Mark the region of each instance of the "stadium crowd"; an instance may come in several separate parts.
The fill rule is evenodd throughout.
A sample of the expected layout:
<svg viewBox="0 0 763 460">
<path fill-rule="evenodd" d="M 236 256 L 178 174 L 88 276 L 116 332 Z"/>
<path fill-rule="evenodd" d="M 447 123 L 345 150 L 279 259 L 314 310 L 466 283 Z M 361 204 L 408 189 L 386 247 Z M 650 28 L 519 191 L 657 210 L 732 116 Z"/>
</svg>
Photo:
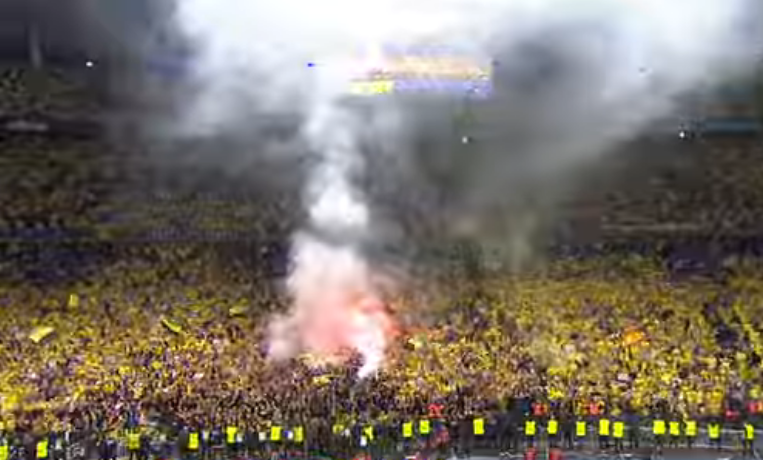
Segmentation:
<svg viewBox="0 0 763 460">
<path fill-rule="evenodd" d="M 209 203 L 183 202 L 177 219 L 153 201 L 126 218 L 112 209 L 119 201 L 120 165 L 105 158 L 98 143 L 50 141 L 40 136 L 9 136 L 1 141 L 2 241 L 4 282 L 0 285 L 0 432 L 29 434 L 36 439 L 77 429 L 96 434 L 101 440 L 120 438 L 161 420 L 160 426 L 184 430 L 190 447 L 194 433 L 211 431 L 242 444 L 239 434 L 268 432 L 267 439 L 275 442 L 273 428 L 289 427 L 289 436 L 322 444 L 335 433 L 361 429 L 366 442 L 374 437 L 362 427 L 394 427 L 394 437 L 410 438 L 411 420 L 438 419 L 458 422 L 449 436 L 464 438 L 466 433 L 497 429 L 503 447 L 518 435 L 535 436 L 525 421 L 558 418 L 567 433 L 575 419 L 605 416 L 617 421 L 634 419 L 755 421 L 761 406 L 763 287 L 759 282 L 763 269 L 755 259 L 726 257 L 716 277 L 677 277 L 659 257 L 620 255 L 559 259 L 540 270 L 518 276 L 486 276 L 474 287 L 464 280 L 442 289 L 442 296 L 425 299 L 403 296 L 390 300 L 398 312 L 438 311 L 423 324 L 404 324 L 389 349 L 387 362 L 377 375 L 358 381 L 357 364 L 310 366 L 310 356 L 277 363 L 267 361 L 263 343 L 270 314 L 288 307 L 288 301 L 264 272 L 252 271 L 223 259 L 209 244 L 160 238 L 152 242 L 119 244 L 131 222 L 149 222 L 139 235 L 150 235 L 153 228 L 183 227 L 199 205 L 209 210 Z M 263 235 L 274 229 L 268 223 L 279 220 L 253 212 L 280 213 L 278 206 L 246 210 L 233 206 L 198 224 L 203 230 L 247 232 L 253 219 Z M 713 183 L 750 186 L 750 192 L 734 204 L 746 209 L 745 228 L 755 230 L 760 197 L 755 185 L 758 169 L 741 168 L 748 182 L 728 180 Z M 39 258 L 60 246 L 64 240 L 78 249 L 46 259 L 43 271 L 62 273 L 54 279 L 31 280 L 19 273 L 23 257 Z M 708 192 L 696 200 L 728 215 L 727 194 Z M 677 213 L 665 211 L 664 194 L 654 193 L 654 205 L 663 211 L 641 214 L 657 222 Z M 696 221 L 711 234 L 730 225 L 717 225 L 718 216 L 707 212 Z M 81 270 L 94 252 L 104 254 L 90 270 Z M 629 219 L 610 209 L 604 211 L 624 222 Z M 416 434 L 430 434 L 417 424 Z M 73 267 L 69 256 L 80 253 Z"/>
<path fill-rule="evenodd" d="M 78 114 L 91 113 L 100 107 L 93 97 L 92 87 L 88 86 L 87 69 L 77 71 L 46 68 L 42 69 L 35 69 L 29 66 L 7 65 L 0 65 L 0 115 Z"/>
<path fill-rule="evenodd" d="M 546 273 L 519 279 L 489 280 L 480 298 L 449 299 L 448 313 L 426 329 L 408 330 L 391 346 L 389 362 L 378 375 L 358 383 L 353 366 L 312 368 L 299 359 L 286 363 L 267 363 L 262 346 L 267 313 L 284 307 L 284 299 L 263 282 L 210 269 L 216 263 L 187 248 L 161 245 L 130 256 L 126 254 L 98 274 L 65 286 L 8 286 L 3 289 L 0 387 L 3 422 L 19 429 L 39 433 L 60 431 L 64 426 L 88 420 L 100 430 L 116 430 L 160 416 L 187 427 L 239 426 L 246 428 L 280 425 L 317 427 L 331 419 L 344 425 L 426 417 L 432 404 L 442 404 L 444 418 L 454 419 L 497 413 L 523 401 L 544 402 L 560 414 L 587 414 L 589 403 L 601 403 L 607 414 L 662 414 L 673 418 L 719 416 L 728 411 L 747 411 L 746 402 L 760 400 L 760 322 L 763 291 L 757 282 L 759 271 L 734 274 L 722 284 L 704 279 L 676 282 L 650 260 L 561 262 Z M 531 412 L 528 404 L 517 413 Z"/>
</svg>

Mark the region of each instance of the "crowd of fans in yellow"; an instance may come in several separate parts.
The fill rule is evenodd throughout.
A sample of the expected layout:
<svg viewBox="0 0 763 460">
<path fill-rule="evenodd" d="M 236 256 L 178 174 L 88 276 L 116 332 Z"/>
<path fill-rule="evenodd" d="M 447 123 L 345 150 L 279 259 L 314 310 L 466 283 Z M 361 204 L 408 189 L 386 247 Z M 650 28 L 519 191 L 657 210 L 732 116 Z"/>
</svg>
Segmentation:
<svg viewBox="0 0 763 460">
<path fill-rule="evenodd" d="M 401 317 L 427 318 L 421 321 L 405 321 L 379 374 L 358 382 L 355 363 L 314 369 L 301 358 L 286 362 L 268 362 L 265 355 L 265 331 L 271 313 L 288 307 L 289 300 L 268 278 L 229 263 L 205 243 L 163 241 L 119 244 L 171 225 L 177 204 L 143 206 L 119 200 L 123 170 L 97 143 L 73 141 L 59 143 L 32 136 L 1 140 L 0 229 L 4 254 L 20 254 L 12 247 L 29 238 L 44 246 L 66 240 L 86 240 L 84 253 L 97 252 L 98 245 L 110 245 L 109 255 L 94 270 L 46 283 L 26 283 L 23 276 L 10 276 L 0 284 L 0 421 L 2 426 L 40 433 L 63 430 L 83 420 L 94 420 L 105 430 L 122 429 L 127 413 L 140 422 L 161 413 L 190 426 L 234 425 L 253 428 L 269 423 L 306 425 L 321 419 L 374 421 L 423 416 L 431 403 L 442 404 L 445 416 L 456 419 L 494 412 L 512 399 L 526 398 L 583 411 L 591 401 L 600 401 L 609 413 L 663 411 L 680 418 L 720 415 L 734 402 L 761 401 L 762 377 L 763 268 L 748 260 L 727 260 L 721 278 L 676 278 L 660 259 L 636 256 L 576 258 L 552 261 L 545 269 L 520 275 L 491 276 L 432 288 L 438 295 L 389 299 Z M 254 209 L 228 203 L 214 218 L 198 223 L 200 229 L 229 231 L 233 222 L 247 222 L 233 233 L 259 232 L 264 238 L 273 227 L 250 228 L 264 208 L 279 214 L 278 204 Z M 654 213 L 637 211 L 657 222 L 691 207 L 681 200 L 661 199 Z M 755 169 L 747 168 L 748 185 L 737 204 L 748 211 L 759 201 Z M 606 212 L 617 226 L 632 225 L 634 220 L 614 209 Z M 699 212 L 681 221 L 719 222 L 715 215 Z M 17 274 L 16 259 L 0 260 L 3 273 Z M 696 201 L 724 198 L 697 188 Z M 177 218 L 181 228 L 195 203 L 191 200 Z M 759 216 L 746 212 L 742 224 L 752 229 Z M 743 186 L 720 175 L 720 185 Z M 740 226 L 735 220 L 712 230 Z M 115 204 L 125 206 L 114 215 Z"/>
<path fill-rule="evenodd" d="M 329 413 L 365 417 L 419 415 L 429 403 L 441 402 L 452 416 L 487 412 L 509 398 L 528 396 L 552 402 L 603 400 L 610 411 L 632 409 L 646 413 L 663 403 L 672 414 L 697 416 L 721 414 L 730 395 L 743 400 L 760 399 L 761 368 L 759 335 L 763 290 L 757 281 L 760 269 L 743 268 L 723 283 L 702 279 L 675 281 L 654 261 L 638 258 L 615 262 L 603 259 L 555 263 L 550 270 L 527 277 L 486 280 L 477 298 L 449 299 L 450 307 L 428 327 L 406 330 L 391 347 L 385 368 L 376 376 L 358 384 L 350 367 L 311 369 L 302 362 L 268 363 L 262 350 L 267 313 L 286 306 L 286 299 L 259 281 L 229 275 L 190 249 L 159 245 L 103 268 L 98 275 L 67 286 L 4 286 L 2 292 L 4 326 L 0 332 L 0 396 L 2 421 L 40 430 L 53 430 L 76 414 L 93 411 L 118 424 L 125 410 L 172 412 L 187 424 L 286 421 Z"/>
</svg>

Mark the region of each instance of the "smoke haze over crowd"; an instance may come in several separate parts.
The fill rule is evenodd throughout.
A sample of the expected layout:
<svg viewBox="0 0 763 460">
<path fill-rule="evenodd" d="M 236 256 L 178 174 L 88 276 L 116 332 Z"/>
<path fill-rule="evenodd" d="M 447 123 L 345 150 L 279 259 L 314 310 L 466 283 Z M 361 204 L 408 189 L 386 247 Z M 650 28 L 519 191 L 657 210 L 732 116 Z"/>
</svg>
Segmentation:
<svg viewBox="0 0 763 460">
<path fill-rule="evenodd" d="M 374 272 L 373 264 L 363 259 L 367 245 L 397 244 L 418 238 L 393 216 L 402 208 L 422 217 L 417 226 L 434 228 L 435 237 L 458 233 L 479 241 L 490 237 L 522 243 L 534 230 L 532 220 L 537 206 L 528 204 L 527 197 L 550 186 L 557 174 L 630 138 L 655 119 L 669 114 L 680 94 L 743 74 L 752 67 L 757 51 L 756 24 L 744 23 L 756 14 L 754 2 L 743 0 L 492 0 L 384 0 L 369 4 L 347 0 L 273 2 L 220 0 L 179 0 L 176 21 L 196 48 L 190 80 L 198 91 L 191 96 L 178 126 L 181 133 L 210 134 L 231 129 L 256 131 L 262 120 L 288 112 L 303 121 L 296 135 L 301 149 L 283 148 L 284 140 L 257 139 L 265 152 L 303 158 L 303 202 L 307 218 L 299 242 L 293 245 L 290 293 L 295 300 L 290 325 L 274 327 L 279 350 L 324 352 L 326 346 L 316 334 L 339 330 L 348 310 L 370 315 L 366 335 L 377 337 L 379 308 L 370 313 L 345 295 L 344 289 L 362 289 L 360 297 L 373 304 L 382 302 L 371 281 L 358 280 L 359 266 Z M 365 101 L 356 108 L 346 95 L 355 53 L 388 43 L 404 47 L 422 42 L 432 43 L 495 59 L 495 96 L 469 108 L 474 143 L 465 148 L 453 140 L 452 119 L 465 109 L 459 100 L 426 101 L 404 100 Z M 371 352 L 348 333 L 330 346 L 355 348 L 371 363 L 385 343 L 376 341 Z M 321 332 L 311 327 L 317 308 L 335 320 Z M 425 149 L 414 141 L 423 134 L 435 140 Z M 317 296 L 316 286 L 328 290 Z"/>
</svg>

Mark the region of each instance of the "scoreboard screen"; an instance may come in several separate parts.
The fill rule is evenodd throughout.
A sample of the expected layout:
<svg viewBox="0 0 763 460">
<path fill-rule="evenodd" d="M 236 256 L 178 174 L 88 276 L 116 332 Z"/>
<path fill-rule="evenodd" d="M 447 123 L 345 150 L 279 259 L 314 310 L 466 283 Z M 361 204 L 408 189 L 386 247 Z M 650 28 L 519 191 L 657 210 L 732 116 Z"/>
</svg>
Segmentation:
<svg viewBox="0 0 763 460">
<path fill-rule="evenodd" d="M 357 60 L 348 92 L 355 95 L 410 94 L 416 93 L 469 95 L 477 97 L 488 97 L 492 91 L 492 65 L 489 59 L 482 59 L 463 53 L 458 53 L 444 49 L 402 48 L 398 49 L 386 49 L 372 53 Z"/>
</svg>

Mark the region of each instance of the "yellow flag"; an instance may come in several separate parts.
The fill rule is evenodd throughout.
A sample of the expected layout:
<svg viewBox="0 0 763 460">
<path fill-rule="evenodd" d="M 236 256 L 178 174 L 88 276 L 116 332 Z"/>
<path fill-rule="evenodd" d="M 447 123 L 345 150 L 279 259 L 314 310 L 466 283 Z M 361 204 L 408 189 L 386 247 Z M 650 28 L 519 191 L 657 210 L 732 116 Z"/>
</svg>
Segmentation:
<svg viewBox="0 0 763 460">
<path fill-rule="evenodd" d="M 243 305 L 238 305 L 230 308 L 228 312 L 229 316 L 233 317 L 242 315 L 246 313 L 248 309 L 247 306 Z"/>
<path fill-rule="evenodd" d="M 162 318 L 162 323 L 167 329 L 176 334 L 180 334 L 184 332 L 183 331 L 182 327 L 178 324 L 177 323 L 165 318 Z"/>
<path fill-rule="evenodd" d="M 318 385 L 325 385 L 331 382 L 331 377 L 328 375 L 320 375 L 322 376 L 317 376 L 313 377 L 313 384 Z"/>
<path fill-rule="evenodd" d="M 75 293 L 73 293 L 69 295 L 69 296 L 67 304 L 69 308 L 78 308 L 80 304 L 80 300 L 79 296 Z"/>
<path fill-rule="evenodd" d="M 35 343 L 39 343 L 53 333 L 55 329 L 53 327 L 45 326 L 41 326 L 34 329 L 29 335 L 29 339 Z"/>
</svg>

